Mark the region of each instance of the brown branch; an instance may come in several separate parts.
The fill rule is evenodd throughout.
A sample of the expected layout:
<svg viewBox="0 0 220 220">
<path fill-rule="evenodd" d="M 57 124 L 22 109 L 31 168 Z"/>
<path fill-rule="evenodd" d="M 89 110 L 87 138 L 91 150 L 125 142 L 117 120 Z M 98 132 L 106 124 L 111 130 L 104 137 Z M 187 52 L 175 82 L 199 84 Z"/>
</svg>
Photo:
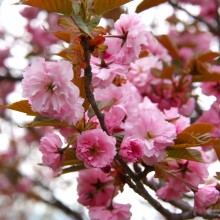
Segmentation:
<svg viewBox="0 0 220 220">
<path fill-rule="evenodd" d="M 174 8 L 180 10 L 184 12 L 191 17 L 196 20 L 206 25 L 212 33 L 217 34 L 218 34 L 218 31 L 216 29 L 216 27 L 215 27 L 209 23 L 201 17 L 200 16 L 196 16 L 192 14 L 184 8 L 180 6 L 178 6 L 180 5 L 170 0 L 168 0 L 168 3 Z"/>
<path fill-rule="evenodd" d="M 94 111 L 100 123 L 102 129 L 108 134 L 110 134 L 109 133 L 105 124 L 104 117 L 104 116 L 100 111 L 95 101 L 95 100 L 92 87 L 92 72 L 90 62 L 90 56 L 91 58 L 89 44 L 89 39 L 83 36 L 81 39 L 81 43 L 84 50 L 84 57 L 86 65 L 86 67 L 84 71 L 85 83 L 85 88 L 86 96 Z"/>
</svg>

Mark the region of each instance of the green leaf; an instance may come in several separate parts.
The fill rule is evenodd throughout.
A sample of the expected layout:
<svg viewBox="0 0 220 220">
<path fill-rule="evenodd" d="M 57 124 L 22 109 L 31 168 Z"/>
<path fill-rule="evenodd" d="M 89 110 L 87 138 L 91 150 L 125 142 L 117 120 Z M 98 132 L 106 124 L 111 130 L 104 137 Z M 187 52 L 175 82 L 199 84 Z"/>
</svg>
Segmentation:
<svg viewBox="0 0 220 220">
<path fill-rule="evenodd" d="M 73 11 L 72 5 L 72 1 L 70 0 L 22 0 L 18 3 L 23 4 L 36 7 L 41 9 L 46 10 L 50 12 L 57 12 L 66 15 L 71 15 Z"/>
<path fill-rule="evenodd" d="M 101 19 L 101 17 L 98 17 L 98 16 L 94 18 L 89 21 L 87 25 L 90 33 L 91 31 L 92 33 L 92 31 L 96 26 L 97 28 L 97 26 L 99 23 Z"/>
<path fill-rule="evenodd" d="M 45 117 L 38 115 L 40 116 L 36 116 L 32 122 L 25 125 L 24 127 L 29 127 L 44 126 L 51 126 L 55 127 L 60 126 L 64 126 L 64 127 L 68 126 L 68 123 L 63 121 L 60 121 L 58 120 Z"/>
<path fill-rule="evenodd" d="M 138 13 L 139 13 L 152 7 L 159 5 L 159 4 L 167 2 L 167 0 L 144 0 L 137 6 L 136 11 Z"/>
<path fill-rule="evenodd" d="M 73 14 L 72 17 L 73 19 L 81 30 L 90 36 L 90 32 L 88 27 L 86 23 L 82 20 L 82 18 L 75 14 Z"/>
<path fill-rule="evenodd" d="M 180 159 L 184 159 L 197 162 L 201 162 L 204 163 L 204 161 L 203 161 L 201 153 L 197 150 L 193 149 L 186 149 L 180 148 L 182 149 L 171 149 L 167 150 L 167 156 L 171 158 Z"/>
<path fill-rule="evenodd" d="M 129 2 L 132 0 L 95 0 L 94 6 L 95 10 L 95 12 L 99 15 L 100 15 L 115 8 L 119 7 L 124 4 Z"/>
<path fill-rule="evenodd" d="M 5 108 L 10 109 L 16 111 L 22 112 L 23 113 L 27 113 L 25 114 L 32 116 L 36 116 L 40 114 L 38 112 L 34 112 L 31 108 L 30 103 L 29 105 L 28 100 L 22 100 L 17 102 L 16 102 L 6 106 L 0 105 L 0 108 Z"/>
</svg>

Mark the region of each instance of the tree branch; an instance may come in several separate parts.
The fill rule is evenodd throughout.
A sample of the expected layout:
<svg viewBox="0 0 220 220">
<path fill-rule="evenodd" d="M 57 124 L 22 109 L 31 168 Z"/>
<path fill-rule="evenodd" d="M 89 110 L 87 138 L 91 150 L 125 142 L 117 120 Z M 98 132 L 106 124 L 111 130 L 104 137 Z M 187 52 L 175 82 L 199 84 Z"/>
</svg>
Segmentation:
<svg viewBox="0 0 220 220">
<path fill-rule="evenodd" d="M 188 11 L 180 6 L 176 3 L 170 0 L 168 0 L 168 3 L 174 8 L 180 10 L 184 12 L 191 17 L 196 20 L 205 24 L 209 29 L 209 30 L 215 34 L 218 34 L 218 31 L 216 29 L 216 27 L 215 27 L 209 23 L 201 17 L 200 16 L 196 16 L 192 14 Z"/>
</svg>

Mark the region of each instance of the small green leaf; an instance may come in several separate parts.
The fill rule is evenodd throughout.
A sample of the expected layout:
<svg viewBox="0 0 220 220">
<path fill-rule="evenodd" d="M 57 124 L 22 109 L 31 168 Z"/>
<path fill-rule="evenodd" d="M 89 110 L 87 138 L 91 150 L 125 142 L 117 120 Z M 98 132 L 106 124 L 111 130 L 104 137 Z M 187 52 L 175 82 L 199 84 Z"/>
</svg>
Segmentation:
<svg viewBox="0 0 220 220">
<path fill-rule="evenodd" d="M 167 156 L 171 158 L 180 159 L 184 159 L 192 161 L 204 163 L 204 161 L 203 161 L 201 153 L 198 150 L 194 149 L 186 149 L 182 148 L 180 149 L 168 149 L 167 152 Z"/>
<path fill-rule="evenodd" d="M 73 19 L 81 30 L 90 36 L 90 32 L 88 27 L 86 23 L 82 20 L 82 18 L 75 14 L 73 14 L 72 17 Z"/>
<path fill-rule="evenodd" d="M 22 112 L 23 113 L 27 113 L 25 114 L 32 116 L 36 116 L 40 114 L 38 112 L 34 112 L 31 107 L 28 101 L 29 100 L 22 100 L 17 102 L 16 102 L 6 106 L 0 105 L 0 108 L 5 108 L 10 109 L 16 111 Z"/>
<path fill-rule="evenodd" d="M 91 31 L 92 33 L 92 31 L 96 26 L 97 28 L 97 26 L 99 23 L 101 19 L 101 17 L 96 17 L 92 19 L 88 22 L 88 24 L 87 25 L 90 33 Z"/>
<path fill-rule="evenodd" d="M 129 2 L 132 0 L 95 0 L 94 9 L 95 7 L 95 12 L 99 15 L 100 15 L 115 8 L 119 7 L 124 4 Z"/>
<path fill-rule="evenodd" d="M 24 127 L 29 127 L 44 126 L 51 126 L 55 127 L 60 126 L 68 126 L 68 123 L 66 122 L 60 121 L 58 120 L 45 117 L 38 115 L 40 116 L 36 116 L 32 122 L 25 125 Z"/>
</svg>

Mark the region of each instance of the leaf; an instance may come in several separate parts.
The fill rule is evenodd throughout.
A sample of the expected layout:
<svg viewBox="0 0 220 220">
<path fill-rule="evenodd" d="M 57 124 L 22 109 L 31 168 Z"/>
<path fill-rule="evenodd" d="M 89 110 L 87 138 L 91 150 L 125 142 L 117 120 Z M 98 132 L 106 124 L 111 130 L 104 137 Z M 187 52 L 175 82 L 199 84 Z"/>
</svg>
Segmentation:
<svg viewBox="0 0 220 220">
<path fill-rule="evenodd" d="M 70 42 L 71 38 L 71 37 L 70 33 L 63 31 L 55 31 L 57 32 L 52 32 L 53 35 L 62 40 L 68 43 Z"/>
<path fill-rule="evenodd" d="M 167 156 L 172 158 L 179 159 L 184 159 L 197 162 L 201 162 L 204 163 L 204 161 L 203 161 L 201 153 L 197 150 L 193 149 L 185 149 L 181 148 L 183 149 L 171 149 L 167 150 Z"/>
<path fill-rule="evenodd" d="M 81 17 L 75 14 L 73 14 L 72 17 L 73 19 L 81 30 L 90 36 L 90 32 L 88 27 L 86 23 L 83 21 Z"/>
<path fill-rule="evenodd" d="M 36 116 L 40 114 L 38 112 L 34 112 L 31 108 L 30 103 L 29 105 L 28 100 L 22 100 L 17 102 L 16 102 L 6 106 L 0 105 L 0 108 L 5 108 L 21 112 L 31 116 Z"/>
<path fill-rule="evenodd" d="M 95 10 L 95 12 L 99 15 L 100 15 L 111 10 L 120 6 L 131 1 L 132 0 L 95 0 L 94 6 Z"/>
<path fill-rule="evenodd" d="M 112 101 L 104 102 L 98 101 L 96 102 L 97 106 L 99 109 L 101 111 L 112 106 L 115 102 L 115 99 L 110 100 Z M 88 114 L 89 118 L 93 118 L 91 117 L 95 116 L 95 113 L 92 108 L 89 108 Z"/>
<path fill-rule="evenodd" d="M 212 61 L 213 59 L 218 58 L 220 54 L 216 52 L 209 51 L 203 54 L 196 58 L 200 61 L 203 62 L 205 62 Z"/>
<path fill-rule="evenodd" d="M 65 167 L 62 171 L 62 174 L 66 174 L 71 172 L 75 172 L 85 169 L 85 167 L 83 163 L 80 164 L 66 168 Z"/>
<path fill-rule="evenodd" d="M 191 125 L 178 134 L 176 139 L 175 140 L 175 145 L 171 146 L 170 148 L 174 149 L 179 148 L 187 148 L 191 147 L 208 145 L 212 144 L 213 139 L 212 139 L 210 134 L 213 130 L 215 127 L 212 125 L 208 123 L 204 123 L 202 122 L 200 123 L 196 123 Z"/>
<path fill-rule="evenodd" d="M 220 80 L 220 74 L 218 73 L 213 73 L 208 70 L 205 64 L 200 61 L 201 60 L 196 59 L 192 61 L 191 62 L 189 66 L 189 74 L 193 75 L 192 76 L 192 81 L 195 82 L 219 82 Z"/>
<path fill-rule="evenodd" d="M 22 0 L 18 3 L 23 4 L 36 7 L 41 9 L 46 10 L 50 12 L 57 12 L 66 15 L 71 15 L 73 11 L 72 6 L 72 1 L 70 0 Z"/>
<path fill-rule="evenodd" d="M 95 17 L 88 22 L 87 25 L 90 33 L 91 32 L 92 32 L 93 29 L 98 26 L 99 23 L 101 19 L 102 18 L 98 16 L 96 17 Z"/>
<path fill-rule="evenodd" d="M 172 79 L 174 74 L 175 68 L 174 66 L 168 66 L 166 67 L 165 67 L 161 70 L 153 68 L 151 71 L 154 76 L 162 79 Z"/>
<path fill-rule="evenodd" d="M 212 132 L 215 127 L 211 124 L 203 122 L 198 122 L 200 123 L 195 123 L 186 128 L 181 132 L 186 133 L 192 133 L 203 134 L 207 133 Z"/>
<path fill-rule="evenodd" d="M 157 36 L 158 41 L 167 49 L 169 53 L 174 59 L 178 60 L 180 57 L 180 55 L 179 55 L 177 47 L 174 45 L 170 38 L 166 35 L 159 35 L 161 36 Z"/>
<path fill-rule="evenodd" d="M 157 163 L 154 165 L 155 171 L 155 176 L 153 177 L 158 178 L 160 178 L 166 181 L 168 181 L 168 176 L 167 178 L 168 174 L 163 170 L 167 170 L 169 167 L 167 163 Z"/>
<path fill-rule="evenodd" d="M 164 3 L 168 1 L 166 0 L 144 0 L 137 6 L 136 11 L 138 13 L 139 13 L 145 10 L 158 5 Z"/>
<path fill-rule="evenodd" d="M 60 121 L 58 120 L 45 117 L 38 115 L 40 116 L 36 116 L 32 122 L 25 125 L 24 127 L 29 127 L 44 126 L 51 126 L 55 127 L 60 126 L 68 126 L 68 123 L 63 121 Z"/>
<path fill-rule="evenodd" d="M 212 142 L 212 146 L 214 149 L 218 158 L 219 161 L 220 159 L 220 146 L 219 139 L 214 140 Z"/>
</svg>

